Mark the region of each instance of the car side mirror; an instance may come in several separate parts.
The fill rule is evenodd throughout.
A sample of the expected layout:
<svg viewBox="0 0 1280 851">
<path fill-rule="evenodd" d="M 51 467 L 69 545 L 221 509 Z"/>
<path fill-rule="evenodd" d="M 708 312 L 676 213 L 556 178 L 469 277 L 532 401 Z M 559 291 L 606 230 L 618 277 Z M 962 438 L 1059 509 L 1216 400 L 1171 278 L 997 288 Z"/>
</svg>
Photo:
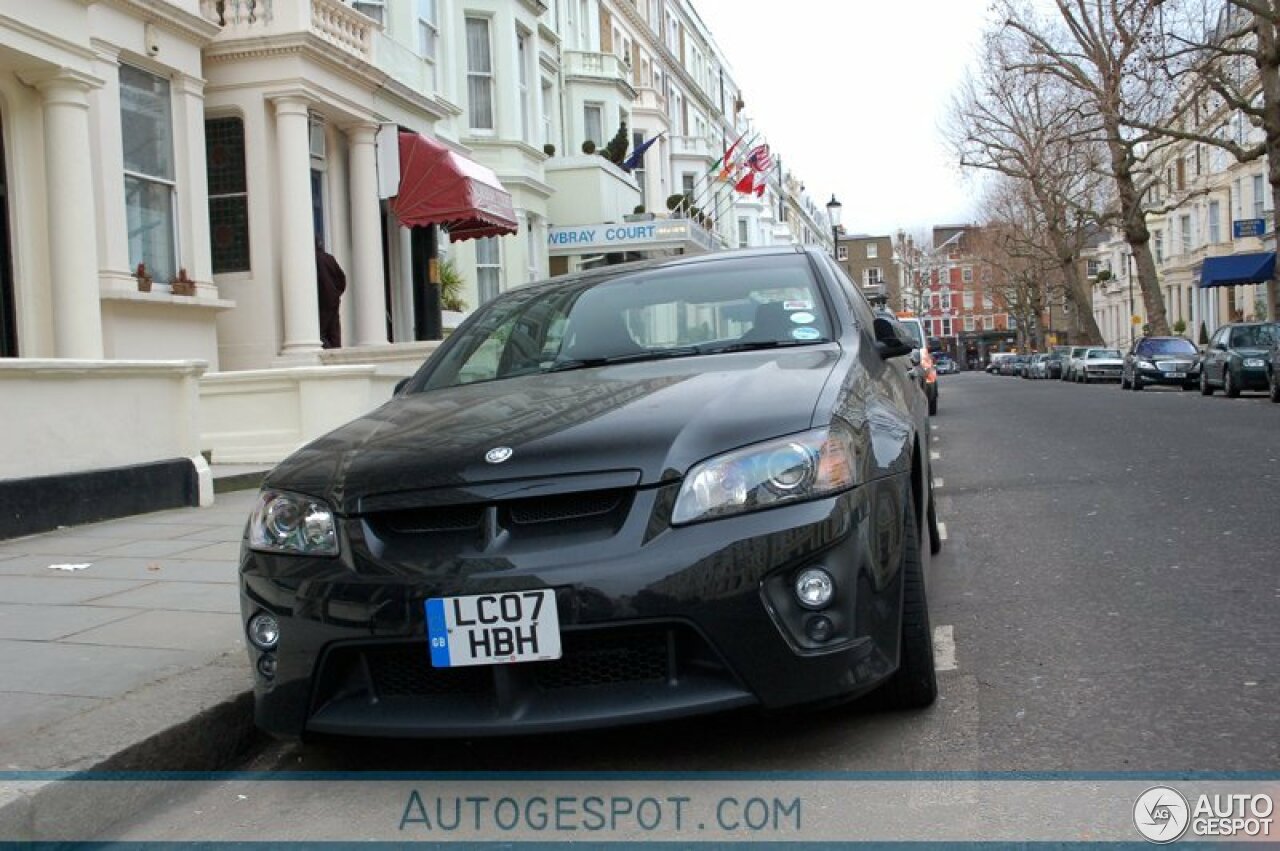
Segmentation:
<svg viewBox="0 0 1280 851">
<path fill-rule="evenodd" d="M 407 377 L 397 382 L 393 391 L 393 397 L 398 396 L 411 379 Z"/>
<path fill-rule="evenodd" d="M 919 349 L 915 349 L 913 348 L 910 355 L 911 360 L 912 364 L 918 366 L 921 361 L 921 354 Z"/>
<path fill-rule="evenodd" d="M 1218 342 L 1213 345 L 1214 349 L 1222 351 L 1227 351 L 1227 346 L 1225 342 Z"/>
<path fill-rule="evenodd" d="M 878 317 L 874 320 L 875 347 L 881 358 L 886 360 L 891 358 L 898 357 L 912 353 L 914 349 L 911 344 L 901 338 L 895 324 L 886 319 Z"/>
</svg>

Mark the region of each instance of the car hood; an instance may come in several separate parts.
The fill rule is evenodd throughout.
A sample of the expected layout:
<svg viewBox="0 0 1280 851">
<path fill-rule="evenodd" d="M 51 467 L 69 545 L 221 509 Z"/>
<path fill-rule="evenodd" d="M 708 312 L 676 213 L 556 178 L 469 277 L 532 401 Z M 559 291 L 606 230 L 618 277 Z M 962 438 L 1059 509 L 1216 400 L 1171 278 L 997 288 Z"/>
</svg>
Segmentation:
<svg viewBox="0 0 1280 851">
<path fill-rule="evenodd" d="M 264 485 L 323 497 L 344 513 L 465 500 L 468 494 L 533 495 L 556 492 L 554 477 L 564 477 L 569 489 L 634 486 L 676 479 L 699 460 L 743 445 L 811 428 L 818 399 L 842 352 L 836 344 L 798 350 L 698 356 L 542 374 L 436 390 L 394 398 L 383 406 L 298 450 L 269 473 Z M 486 462 L 486 453 L 498 447 L 510 448 L 510 458 L 499 463 Z"/>
</svg>

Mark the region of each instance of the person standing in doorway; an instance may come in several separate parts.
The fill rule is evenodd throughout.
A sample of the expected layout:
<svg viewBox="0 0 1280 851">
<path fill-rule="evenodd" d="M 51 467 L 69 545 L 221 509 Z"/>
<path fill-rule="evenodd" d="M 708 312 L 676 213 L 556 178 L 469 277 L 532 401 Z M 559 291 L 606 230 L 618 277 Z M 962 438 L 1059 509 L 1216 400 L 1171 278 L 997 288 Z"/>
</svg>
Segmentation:
<svg viewBox="0 0 1280 851">
<path fill-rule="evenodd" d="M 319 301 L 320 334 L 323 349 L 341 348 L 341 334 L 339 308 L 341 297 L 345 291 L 346 283 L 345 274 L 336 259 L 324 249 L 323 241 L 317 236 L 315 244 L 316 270 Z"/>
</svg>

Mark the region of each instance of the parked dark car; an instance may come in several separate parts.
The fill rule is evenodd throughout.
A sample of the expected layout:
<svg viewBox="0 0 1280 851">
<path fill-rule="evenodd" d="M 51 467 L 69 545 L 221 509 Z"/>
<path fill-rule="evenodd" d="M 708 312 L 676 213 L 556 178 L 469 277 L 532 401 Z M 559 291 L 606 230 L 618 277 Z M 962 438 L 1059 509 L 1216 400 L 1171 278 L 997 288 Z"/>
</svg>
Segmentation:
<svg viewBox="0 0 1280 851">
<path fill-rule="evenodd" d="M 1139 339 L 1125 356 L 1121 377 L 1121 388 L 1140 391 L 1149 385 L 1170 385 L 1179 386 L 1186 390 L 1192 390 L 1199 384 L 1200 356 L 1198 346 L 1183 337 L 1144 337 Z"/>
<path fill-rule="evenodd" d="M 1275 403 L 1280 403 L 1280 339 L 1277 339 L 1271 350 L 1268 360 L 1268 373 L 1269 395 L 1270 400 Z"/>
<path fill-rule="evenodd" d="M 1223 325 L 1214 333 L 1203 356 L 1200 384 L 1202 394 L 1211 395 L 1219 386 L 1227 397 L 1237 397 L 1243 390 L 1269 390 L 1268 361 L 1272 347 L 1280 340 L 1280 324 L 1265 322 L 1249 322 Z"/>
<path fill-rule="evenodd" d="M 1071 348 L 1067 346 L 1055 346 L 1046 356 L 1044 362 L 1045 377 L 1051 379 L 1061 379 Z"/>
<path fill-rule="evenodd" d="M 768 708 L 846 700 L 876 690 L 891 707 L 919 707 L 934 701 L 936 685 L 920 545 L 940 548 L 929 466 L 926 398 L 908 375 L 910 344 L 895 323 L 874 314 L 859 288 L 821 251 L 791 248 L 742 251 L 614 266 L 523 287 L 495 298 L 471 315 L 387 404 L 298 450 L 268 474 L 248 525 L 240 565 L 241 610 L 255 676 L 256 721 L 269 732 L 409 736 L 472 736 L 562 730 L 651 721 L 755 705 Z"/>
</svg>

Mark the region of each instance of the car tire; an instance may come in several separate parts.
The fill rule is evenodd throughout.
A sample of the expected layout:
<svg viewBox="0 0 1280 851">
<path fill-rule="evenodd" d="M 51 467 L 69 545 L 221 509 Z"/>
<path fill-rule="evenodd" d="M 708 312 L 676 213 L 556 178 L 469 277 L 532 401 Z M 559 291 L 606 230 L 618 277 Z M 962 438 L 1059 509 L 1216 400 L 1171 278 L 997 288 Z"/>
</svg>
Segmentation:
<svg viewBox="0 0 1280 851">
<path fill-rule="evenodd" d="M 1135 373 L 1131 382 L 1131 389 L 1136 392 L 1142 391 L 1145 385 L 1143 383 L 1140 377 Z"/>
<path fill-rule="evenodd" d="M 1223 393 L 1229 398 L 1238 398 L 1240 394 L 1240 389 L 1236 385 L 1232 377 L 1232 373 L 1229 366 L 1224 368 L 1223 377 Z"/>
<path fill-rule="evenodd" d="M 904 533 L 904 552 L 901 570 L 903 586 L 898 670 L 875 692 L 881 706 L 892 709 L 924 708 L 934 703 L 937 696 L 937 685 L 932 636 L 928 614 L 925 581 L 914 510 L 908 505 Z"/>
<path fill-rule="evenodd" d="M 1280 376 L 1278 376 L 1274 368 L 1269 371 L 1269 398 L 1274 403 L 1280 403 Z"/>
<path fill-rule="evenodd" d="M 929 535 L 931 555 L 938 555 L 942 549 L 942 539 L 937 516 L 934 489 L 930 484 L 926 518 Z"/>
<path fill-rule="evenodd" d="M 937 414 L 938 406 L 938 399 L 936 390 L 928 396 L 928 413 L 931 417 Z"/>
<path fill-rule="evenodd" d="M 1200 391 L 1203 396 L 1212 396 L 1214 392 L 1214 389 L 1210 383 L 1207 374 L 1207 368 L 1202 368 L 1200 379 Z"/>
</svg>

